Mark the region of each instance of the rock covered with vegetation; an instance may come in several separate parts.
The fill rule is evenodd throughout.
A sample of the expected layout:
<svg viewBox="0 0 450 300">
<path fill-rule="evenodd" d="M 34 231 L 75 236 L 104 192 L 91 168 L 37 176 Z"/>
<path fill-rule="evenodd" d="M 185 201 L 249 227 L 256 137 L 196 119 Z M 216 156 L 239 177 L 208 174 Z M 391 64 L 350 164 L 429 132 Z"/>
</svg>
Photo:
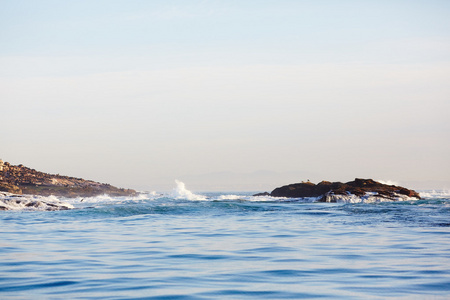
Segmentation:
<svg viewBox="0 0 450 300">
<path fill-rule="evenodd" d="M 78 178 L 51 174 L 40 172 L 22 165 L 12 165 L 7 162 L 0 161 L 0 191 L 18 194 L 26 194 L 47 196 L 52 195 L 66 197 L 91 197 L 104 194 L 112 196 L 131 196 L 137 194 L 136 190 L 119 188 L 106 184 Z"/>
</svg>

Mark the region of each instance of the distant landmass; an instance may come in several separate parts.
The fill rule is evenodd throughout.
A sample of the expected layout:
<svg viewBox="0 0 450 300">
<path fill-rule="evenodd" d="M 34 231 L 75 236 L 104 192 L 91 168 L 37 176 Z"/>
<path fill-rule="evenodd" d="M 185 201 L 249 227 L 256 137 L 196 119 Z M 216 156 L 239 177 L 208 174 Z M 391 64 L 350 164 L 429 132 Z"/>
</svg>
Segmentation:
<svg viewBox="0 0 450 300">
<path fill-rule="evenodd" d="M 0 161 L 0 191 L 18 194 L 26 194 L 48 196 L 52 195 L 66 197 L 91 197 L 104 194 L 112 196 L 131 196 L 137 194 L 136 190 L 119 188 L 106 184 L 84 179 L 59 175 L 55 175 L 37 171 L 22 165 L 12 165 L 7 162 Z"/>
<path fill-rule="evenodd" d="M 301 198 L 314 197 L 320 202 L 337 202 L 342 199 L 348 199 L 353 197 L 364 198 L 368 200 L 389 200 L 393 201 L 397 200 L 414 199 L 420 199 L 420 195 L 415 191 L 399 186 L 383 184 L 371 179 L 362 179 L 356 178 L 355 180 L 346 183 L 338 182 L 333 182 L 323 181 L 317 184 L 308 181 L 306 182 L 291 184 L 276 188 L 270 193 L 262 193 L 254 195 L 256 196 L 269 196 L 276 197 Z"/>
</svg>

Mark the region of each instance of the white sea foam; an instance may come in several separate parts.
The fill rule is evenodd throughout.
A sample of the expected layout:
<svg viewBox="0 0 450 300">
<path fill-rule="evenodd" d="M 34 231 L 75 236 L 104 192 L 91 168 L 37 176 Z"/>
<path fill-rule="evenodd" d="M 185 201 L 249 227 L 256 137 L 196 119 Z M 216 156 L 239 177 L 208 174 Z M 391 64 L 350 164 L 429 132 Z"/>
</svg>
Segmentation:
<svg viewBox="0 0 450 300">
<path fill-rule="evenodd" d="M 2 192 L 0 194 L 0 210 L 14 210 L 37 211 L 43 211 L 62 210 L 73 209 L 74 206 L 66 202 L 61 200 L 54 196 L 47 196 L 19 195 Z"/>
<path fill-rule="evenodd" d="M 105 204 L 118 204 L 149 200 L 153 200 L 162 197 L 161 194 L 154 192 L 142 192 L 135 196 L 134 197 L 126 196 L 113 197 L 105 194 L 92 197 L 82 197 L 68 198 L 52 196 L 19 195 L 4 192 L 0 192 L 0 210 L 17 210 L 32 211 L 39 210 L 43 211 L 47 210 L 62 210 L 78 208 L 84 208 L 90 206 L 95 206 Z"/>
<path fill-rule="evenodd" d="M 210 197 L 203 195 L 194 193 L 186 188 L 183 182 L 176 180 L 176 186 L 171 193 L 165 194 L 153 192 L 142 192 L 134 197 L 127 196 L 113 197 L 106 195 L 102 195 L 91 197 L 64 198 L 53 196 L 48 197 L 28 195 L 18 195 L 2 192 L 0 192 L 0 210 L 24 210 L 29 211 L 42 210 L 63 210 L 77 208 L 82 208 L 112 204 L 126 204 L 132 202 L 137 202 L 151 200 L 165 199 L 169 198 L 182 200 L 205 201 L 238 201 L 261 202 L 303 202 L 308 203 L 320 201 L 323 197 L 291 198 L 264 196 L 259 196 L 228 194 L 216 195 Z M 376 193 L 367 193 L 363 196 L 357 196 L 352 194 L 342 195 L 329 195 L 326 202 L 347 203 L 370 203 L 400 201 L 416 200 L 417 199 L 398 194 L 390 198 L 381 197 Z M 450 191 L 446 190 L 432 191 L 420 191 L 421 197 L 426 199 L 435 198 L 450 198 Z"/>
<path fill-rule="evenodd" d="M 388 197 L 383 197 L 374 192 L 367 192 L 364 196 L 359 196 L 349 193 L 345 195 L 336 195 L 332 194 L 326 195 L 326 200 L 323 202 L 344 203 L 374 203 L 385 202 L 404 201 L 417 200 L 417 198 L 407 197 L 409 196 L 398 194 L 394 194 L 394 196 L 387 198 Z M 323 196 L 315 197 L 293 198 L 278 197 L 266 196 L 249 196 L 247 197 L 242 197 L 241 199 L 252 201 L 264 202 L 265 201 L 295 202 L 302 202 L 309 203 L 322 201 Z"/>
<path fill-rule="evenodd" d="M 74 205 L 78 207 L 82 207 L 87 205 L 98 204 L 113 204 L 117 203 L 117 204 L 126 202 L 131 201 L 138 201 L 151 200 L 157 198 L 158 194 L 155 192 L 141 192 L 135 196 L 112 196 L 105 194 L 100 195 L 92 197 L 86 197 L 66 198 L 63 200 Z"/>
<path fill-rule="evenodd" d="M 306 197 L 298 198 L 278 197 L 274 197 L 267 195 L 263 195 L 265 196 L 249 196 L 243 197 L 244 200 L 258 202 L 277 202 L 275 201 L 282 202 L 302 202 L 307 203 L 319 201 L 320 197 Z"/>
<path fill-rule="evenodd" d="M 437 199 L 450 198 L 450 190 L 425 190 L 423 191 L 418 191 L 421 197 L 427 199 Z"/>
<path fill-rule="evenodd" d="M 246 200 L 246 198 L 250 198 L 245 196 L 239 195 L 235 195 L 229 194 L 231 195 L 221 195 L 213 199 L 214 200 L 218 201 L 223 200 Z"/>
<path fill-rule="evenodd" d="M 187 189 L 186 188 L 184 183 L 178 180 L 175 180 L 176 183 L 176 187 L 175 187 L 170 195 L 170 197 L 177 199 L 194 200 L 207 200 L 207 197 L 193 193 Z"/>
<path fill-rule="evenodd" d="M 376 181 L 383 184 L 388 185 L 393 185 L 397 186 L 401 185 L 397 182 L 390 180 L 374 180 Z"/>
<path fill-rule="evenodd" d="M 325 202 L 348 203 L 370 203 L 391 202 L 404 201 L 419 200 L 414 197 L 409 197 L 406 195 L 395 193 L 391 196 L 387 197 L 385 196 L 381 196 L 375 192 L 366 192 L 363 196 L 358 196 L 347 192 L 347 195 L 338 195 L 332 194 L 326 195 Z"/>
</svg>

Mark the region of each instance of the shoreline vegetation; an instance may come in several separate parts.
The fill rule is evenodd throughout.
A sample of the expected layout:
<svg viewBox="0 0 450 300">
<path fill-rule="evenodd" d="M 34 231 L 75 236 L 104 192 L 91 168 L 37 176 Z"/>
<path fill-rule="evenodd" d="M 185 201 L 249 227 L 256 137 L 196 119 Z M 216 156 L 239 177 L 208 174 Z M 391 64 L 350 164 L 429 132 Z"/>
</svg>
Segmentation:
<svg viewBox="0 0 450 300">
<path fill-rule="evenodd" d="M 57 196 L 69 198 L 82 197 L 92 197 L 105 194 L 112 196 L 134 196 L 139 193 L 132 189 L 127 189 L 115 187 L 111 185 L 73 177 L 51 174 L 40 172 L 22 165 L 12 165 L 7 162 L 0 161 L 0 191 L 22 195 Z"/>
</svg>

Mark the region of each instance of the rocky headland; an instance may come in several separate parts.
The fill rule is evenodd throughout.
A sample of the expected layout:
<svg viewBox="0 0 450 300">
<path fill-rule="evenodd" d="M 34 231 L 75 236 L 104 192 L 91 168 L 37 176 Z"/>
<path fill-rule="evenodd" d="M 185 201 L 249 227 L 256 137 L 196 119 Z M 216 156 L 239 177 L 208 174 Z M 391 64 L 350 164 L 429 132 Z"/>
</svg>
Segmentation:
<svg viewBox="0 0 450 300">
<path fill-rule="evenodd" d="M 254 195 L 256 196 L 265 196 L 295 198 L 316 198 L 320 202 L 338 202 L 341 200 L 351 200 L 353 197 L 370 201 L 385 200 L 395 201 L 413 199 L 420 199 L 420 195 L 415 191 L 399 186 L 383 184 L 371 179 L 356 179 L 347 183 L 323 181 L 317 184 L 308 181 L 304 182 L 287 185 L 275 189 L 270 193 L 264 193 Z"/>
<path fill-rule="evenodd" d="M 71 198 L 76 197 L 91 197 L 106 194 L 112 196 L 130 196 L 137 195 L 136 190 L 119 188 L 106 184 L 84 179 L 40 172 L 22 165 L 12 165 L 7 162 L 0 161 L 0 191 L 21 195 L 23 194 L 32 195 L 48 196 L 52 195 Z"/>
</svg>

